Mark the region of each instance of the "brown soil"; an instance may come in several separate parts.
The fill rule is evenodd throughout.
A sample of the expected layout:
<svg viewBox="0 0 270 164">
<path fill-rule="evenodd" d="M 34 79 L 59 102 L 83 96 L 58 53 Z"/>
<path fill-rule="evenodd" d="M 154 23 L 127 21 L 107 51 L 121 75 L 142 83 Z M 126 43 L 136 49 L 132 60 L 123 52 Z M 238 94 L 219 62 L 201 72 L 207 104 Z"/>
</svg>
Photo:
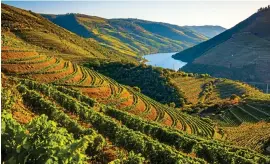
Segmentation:
<svg viewBox="0 0 270 164">
<path fill-rule="evenodd" d="M 171 117 L 165 112 L 164 119 L 164 121 L 162 123 L 168 126 L 171 126 L 173 122 Z"/>
<path fill-rule="evenodd" d="M 10 52 L 2 51 L 1 54 L 1 59 L 4 60 L 8 60 L 22 58 L 34 56 L 35 56 L 39 54 L 36 52 Z M 3 46 L 2 49 L 3 51 Z"/>
<path fill-rule="evenodd" d="M 111 92 L 110 87 L 106 86 L 101 86 L 103 87 L 91 88 L 78 88 L 76 89 L 80 89 L 82 93 L 90 97 L 91 98 L 108 98 L 111 94 Z"/>
<path fill-rule="evenodd" d="M 14 119 L 20 123 L 25 124 L 30 122 L 36 115 L 37 114 L 35 114 L 25 106 L 23 106 L 25 105 L 21 103 L 23 102 L 17 102 L 14 106 L 12 110 L 12 114 Z"/>
<path fill-rule="evenodd" d="M 18 61 L 18 64 L 2 64 L 2 68 L 11 73 L 23 73 L 36 71 L 48 66 L 56 62 L 56 60 L 57 59 L 53 58 L 50 60 L 45 62 L 34 64 L 20 64 Z"/>
<path fill-rule="evenodd" d="M 59 79 L 63 78 L 69 75 L 74 71 L 73 68 L 73 67 L 71 63 L 69 63 L 69 66 L 67 70 L 63 72 L 50 74 L 36 74 L 31 76 L 32 78 L 37 80 L 38 81 L 47 83 L 52 82 Z"/>
<path fill-rule="evenodd" d="M 144 118 L 148 119 L 149 120 L 155 120 L 157 116 L 157 112 L 155 108 L 152 106 L 151 105 L 150 113 L 145 116 Z"/>
</svg>

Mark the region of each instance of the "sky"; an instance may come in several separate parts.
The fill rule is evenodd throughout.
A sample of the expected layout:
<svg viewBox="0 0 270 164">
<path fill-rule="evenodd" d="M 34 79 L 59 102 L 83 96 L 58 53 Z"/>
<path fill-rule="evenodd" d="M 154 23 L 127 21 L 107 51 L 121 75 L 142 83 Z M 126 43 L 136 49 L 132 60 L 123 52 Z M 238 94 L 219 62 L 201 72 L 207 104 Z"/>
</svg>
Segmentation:
<svg viewBox="0 0 270 164">
<path fill-rule="evenodd" d="M 264 7 L 270 4 L 270 0 L 253 0 L 247 1 L 241 0 L 237 1 L 229 0 L 224 1 L 220 0 L 202 1 L 196 0 L 182 1 L 184 0 L 172 1 L 141 1 L 143 0 L 135 1 L 128 0 L 120 1 L 114 1 L 111 0 L 107 1 L 2 1 L 6 4 L 32 11 L 38 13 L 55 14 L 78 13 L 107 18 L 135 18 L 153 21 L 170 23 L 182 26 L 185 25 L 219 25 L 229 29 L 241 21 L 242 21 L 257 11 L 260 7 Z"/>
</svg>

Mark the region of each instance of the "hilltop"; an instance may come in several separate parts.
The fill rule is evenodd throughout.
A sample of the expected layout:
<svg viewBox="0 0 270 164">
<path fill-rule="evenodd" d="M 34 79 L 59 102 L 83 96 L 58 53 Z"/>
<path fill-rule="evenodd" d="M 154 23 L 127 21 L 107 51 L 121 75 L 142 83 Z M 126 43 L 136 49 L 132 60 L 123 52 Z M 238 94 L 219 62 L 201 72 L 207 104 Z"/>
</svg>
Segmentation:
<svg viewBox="0 0 270 164">
<path fill-rule="evenodd" d="M 33 48 L 44 53 L 51 54 L 60 54 L 64 58 L 83 61 L 87 58 L 98 58 L 114 60 L 124 60 L 136 62 L 138 60 L 130 55 L 124 54 L 118 51 L 113 50 L 112 48 L 104 47 L 100 43 L 93 39 L 85 39 L 61 27 L 60 27 L 49 21 L 40 15 L 33 12 L 24 10 L 10 6 L 6 5 L 2 3 L 1 12 L 1 22 L 2 40 L 7 43 L 9 39 L 14 42 L 16 40 L 18 48 L 25 48 L 26 43 L 28 48 Z M 20 43 L 24 42 L 24 44 Z"/>
<path fill-rule="evenodd" d="M 221 33 L 225 31 L 226 29 L 224 27 L 218 26 L 204 25 L 206 26 L 183 26 L 189 28 L 192 30 L 202 34 L 209 38 L 212 38 Z"/>
<path fill-rule="evenodd" d="M 182 27 L 175 25 L 159 22 L 154 22 L 137 19 L 106 19 L 94 16 L 90 16 L 81 14 L 50 15 L 41 15 L 58 25 L 67 29 L 83 37 L 88 38 L 93 38 L 100 42 L 102 42 L 105 46 L 113 48 L 118 51 L 128 54 L 139 55 L 161 52 L 173 52 L 180 51 L 197 44 L 208 39 L 209 38 L 201 33 L 197 29 L 193 31 L 190 27 Z M 209 26 L 202 27 L 209 31 L 213 31 L 217 32 L 216 28 Z"/>
<path fill-rule="evenodd" d="M 269 40 L 270 32 L 269 30 L 270 26 L 270 8 L 259 11 L 240 23 L 211 39 L 174 55 L 173 58 L 188 62 L 188 63 L 182 70 L 190 72 L 207 73 L 217 77 L 223 77 L 246 81 L 269 82 L 270 78 L 269 70 L 270 68 L 269 57 L 270 38 Z"/>
</svg>

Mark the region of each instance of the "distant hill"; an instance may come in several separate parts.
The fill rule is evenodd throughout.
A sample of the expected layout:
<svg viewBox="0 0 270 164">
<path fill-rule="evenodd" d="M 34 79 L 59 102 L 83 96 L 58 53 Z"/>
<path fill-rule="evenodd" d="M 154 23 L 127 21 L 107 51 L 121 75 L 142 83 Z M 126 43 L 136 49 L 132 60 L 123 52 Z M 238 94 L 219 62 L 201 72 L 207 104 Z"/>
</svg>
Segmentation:
<svg viewBox="0 0 270 164">
<path fill-rule="evenodd" d="M 198 33 L 200 33 L 206 36 L 206 37 L 211 38 L 225 31 L 226 29 L 220 26 L 204 25 L 206 26 L 184 26 Z"/>
<path fill-rule="evenodd" d="M 270 76 L 269 72 L 270 68 L 270 19 L 270 10 L 268 9 L 261 10 L 251 16 L 230 29 L 209 40 L 179 53 L 173 56 L 175 58 L 189 63 L 182 69 L 185 71 L 204 73 L 208 73 L 214 76 L 223 77 L 247 81 L 251 81 L 270 82 Z"/>
<path fill-rule="evenodd" d="M 130 55 L 125 54 L 108 47 L 103 47 L 100 43 L 93 39 L 86 39 L 79 36 L 63 28 L 56 25 L 50 21 L 49 21 L 40 15 L 33 12 L 21 9 L 4 4 L 2 4 L 1 11 L 1 22 L 2 40 L 4 41 L 9 39 L 13 39 L 19 42 L 24 42 L 32 46 L 31 48 L 37 48 L 41 51 L 50 51 L 54 53 L 54 54 L 59 53 L 65 54 L 64 57 L 69 59 L 71 58 L 81 60 L 85 58 L 96 58 L 116 60 L 121 60 L 136 61 L 136 59 Z M 81 31 L 80 27 L 78 30 Z"/>
<path fill-rule="evenodd" d="M 1 160 L 5 163 L 42 163 L 46 161 L 50 163 L 218 163 L 269 163 L 269 149 L 269 136 L 270 94 L 265 94 L 246 84 L 231 80 L 211 77 L 206 74 L 195 74 L 149 66 L 138 62 L 135 57 L 104 46 L 93 38 L 89 39 L 83 38 L 52 23 L 35 13 L 2 4 L 1 41 L 1 147 Z M 86 27 L 77 24 L 76 28 L 79 32 Z M 181 103 L 176 109 L 177 102 Z M 92 34 L 85 31 L 85 35 Z"/>
<path fill-rule="evenodd" d="M 56 24 L 69 30 L 83 37 L 88 38 L 93 38 L 100 42 L 104 43 L 105 46 L 110 47 L 120 52 L 135 55 L 140 55 L 153 53 L 160 52 L 170 52 L 181 51 L 187 48 L 195 45 L 199 43 L 208 39 L 205 35 L 192 30 L 187 27 L 182 27 L 175 25 L 165 23 L 148 21 L 136 19 L 106 19 L 98 17 L 79 14 L 51 15 L 46 15 L 42 15 L 47 18 Z M 204 27 L 210 31 L 211 31 L 212 27 Z"/>
</svg>

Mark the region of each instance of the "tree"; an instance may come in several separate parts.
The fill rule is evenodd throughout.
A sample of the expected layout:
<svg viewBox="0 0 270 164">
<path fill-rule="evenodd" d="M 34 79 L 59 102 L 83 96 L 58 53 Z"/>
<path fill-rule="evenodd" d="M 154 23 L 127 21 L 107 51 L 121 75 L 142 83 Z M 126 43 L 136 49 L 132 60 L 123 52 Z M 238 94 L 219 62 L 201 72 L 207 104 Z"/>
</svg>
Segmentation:
<svg viewBox="0 0 270 164">
<path fill-rule="evenodd" d="M 184 98 L 180 98 L 180 100 L 179 101 L 181 106 L 184 106 L 185 105 L 185 101 Z"/>
<path fill-rule="evenodd" d="M 173 102 L 172 101 L 169 105 L 170 107 L 175 108 L 176 104 Z"/>
<path fill-rule="evenodd" d="M 138 92 L 141 92 L 141 89 L 139 87 L 135 86 L 134 85 L 133 89 Z"/>
</svg>

